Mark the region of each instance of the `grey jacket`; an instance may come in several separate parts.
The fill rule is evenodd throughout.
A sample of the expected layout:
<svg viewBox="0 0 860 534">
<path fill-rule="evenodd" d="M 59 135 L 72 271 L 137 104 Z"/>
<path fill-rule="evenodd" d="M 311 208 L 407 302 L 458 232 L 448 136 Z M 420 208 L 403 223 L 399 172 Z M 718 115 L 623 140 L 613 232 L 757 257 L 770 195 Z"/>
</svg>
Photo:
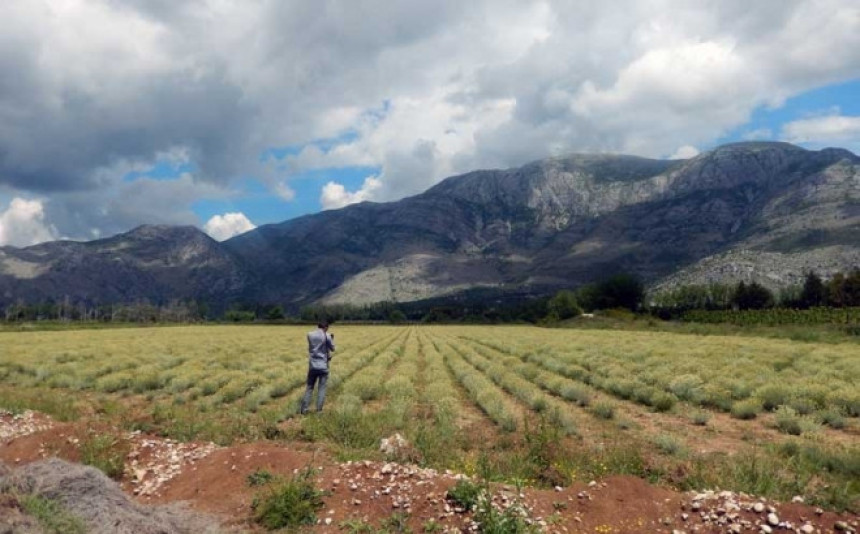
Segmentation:
<svg viewBox="0 0 860 534">
<path fill-rule="evenodd" d="M 318 370 L 328 370 L 329 365 L 329 361 L 331 357 L 330 353 L 335 351 L 335 346 L 332 338 L 321 329 L 317 329 L 307 334 L 309 355 L 309 365 L 311 369 Z"/>
</svg>

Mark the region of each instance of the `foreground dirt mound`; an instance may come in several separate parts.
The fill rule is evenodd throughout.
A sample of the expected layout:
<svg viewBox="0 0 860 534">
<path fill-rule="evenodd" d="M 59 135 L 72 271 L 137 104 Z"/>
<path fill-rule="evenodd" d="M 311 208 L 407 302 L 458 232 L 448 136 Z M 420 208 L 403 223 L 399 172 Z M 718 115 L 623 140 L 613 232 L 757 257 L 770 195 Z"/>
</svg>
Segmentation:
<svg viewBox="0 0 860 534">
<path fill-rule="evenodd" d="M 197 513 L 193 513 L 176 508 L 143 506 L 133 502 L 116 483 L 94 468 L 68 462 L 55 458 L 32 463 L 13 470 L 0 478 L 0 488 L 4 493 L 33 495 L 60 503 L 67 512 L 83 520 L 88 532 L 96 533 L 131 534 L 214 533 L 220 531 L 215 522 Z"/>
</svg>

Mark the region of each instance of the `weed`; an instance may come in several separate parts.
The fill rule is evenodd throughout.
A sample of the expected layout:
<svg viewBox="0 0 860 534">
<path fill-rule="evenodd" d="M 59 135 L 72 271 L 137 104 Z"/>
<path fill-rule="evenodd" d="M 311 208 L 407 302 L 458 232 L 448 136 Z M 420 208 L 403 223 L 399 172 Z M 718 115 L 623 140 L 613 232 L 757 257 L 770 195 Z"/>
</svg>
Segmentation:
<svg viewBox="0 0 860 534">
<path fill-rule="evenodd" d="M 438 522 L 431 518 L 422 525 L 422 532 L 426 534 L 439 534 L 444 531 L 444 527 Z"/>
<path fill-rule="evenodd" d="M 478 499 L 484 490 L 481 486 L 467 479 L 460 479 L 456 485 L 447 491 L 446 498 L 456 505 L 461 507 L 466 510 L 472 510 L 478 503 Z"/>
<path fill-rule="evenodd" d="M 118 480 L 123 476 L 125 460 L 130 448 L 126 441 L 113 435 L 97 433 L 91 430 L 80 440 L 79 449 L 81 456 L 81 462 L 99 469 L 112 479 Z"/>
<path fill-rule="evenodd" d="M 661 453 L 672 456 L 678 454 L 682 449 L 682 444 L 674 436 L 667 434 L 659 434 L 654 439 L 654 444 Z"/>
<path fill-rule="evenodd" d="M 520 502 L 515 502 L 502 510 L 497 509 L 489 495 L 485 492 L 480 496 L 473 520 L 478 523 L 480 532 L 486 534 L 535 534 L 540 531 L 538 527 L 527 522 L 527 512 Z"/>
<path fill-rule="evenodd" d="M 382 521 L 380 525 L 383 532 L 394 534 L 412 534 L 412 529 L 408 526 L 409 514 L 404 512 L 397 512 Z"/>
<path fill-rule="evenodd" d="M 253 517 L 255 522 L 270 530 L 314 524 L 316 520 L 316 511 L 323 507 L 324 503 L 321 498 L 325 494 L 314 487 L 311 481 L 314 471 L 309 467 L 301 473 L 286 481 L 270 485 L 254 498 L 252 502 Z"/>
<path fill-rule="evenodd" d="M 271 482 L 275 478 L 272 474 L 266 470 L 261 469 L 257 469 L 246 477 L 247 484 L 252 487 L 256 487 L 265 485 Z"/>
<path fill-rule="evenodd" d="M 35 495 L 25 495 L 20 498 L 20 503 L 23 509 L 30 515 L 37 519 L 43 530 L 48 534 L 85 534 L 86 530 L 85 526 L 82 520 L 65 510 L 61 504 L 56 501 Z"/>
</svg>

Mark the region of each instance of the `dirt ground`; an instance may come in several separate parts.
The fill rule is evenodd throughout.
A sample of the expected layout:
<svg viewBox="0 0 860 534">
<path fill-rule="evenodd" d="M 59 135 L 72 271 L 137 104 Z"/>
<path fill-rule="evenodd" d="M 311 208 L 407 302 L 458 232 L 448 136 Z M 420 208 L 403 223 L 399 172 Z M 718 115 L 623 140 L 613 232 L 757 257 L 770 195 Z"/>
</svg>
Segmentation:
<svg viewBox="0 0 860 534">
<path fill-rule="evenodd" d="M 445 499 L 445 494 L 463 475 L 393 463 L 362 461 L 337 463 L 323 448 L 305 443 L 260 442 L 220 448 L 208 443 L 182 443 L 137 433 L 127 435 L 129 450 L 121 487 L 141 504 L 158 505 L 185 501 L 190 508 L 216 516 L 228 530 L 260 531 L 251 521 L 251 502 L 259 488 L 250 487 L 247 476 L 260 470 L 288 477 L 308 468 L 313 469 L 315 485 L 327 492 L 314 532 L 347 532 L 358 520 L 377 526 L 395 516 L 406 517 L 413 532 L 426 532 L 432 522 L 440 525 L 436 531 L 461 532 L 475 531 L 471 515 Z M 494 500 L 501 509 L 519 502 L 533 524 L 546 533 L 769 532 L 857 532 L 859 516 L 822 511 L 801 502 L 779 503 L 742 494 L 714 491 L 683 493 L 656 486 L 634 477 L 614 476 L 605 479 L 547 490 L 493 485 Z M 32 413 L 16 416 L 0 413 L 0 462 L 11 468 L 53 456 L 80 462 L 79 444 L 86 423 L 55 423 L 45 416 Z M 6 513 L 0 500 L 0 513 Z"/>
</svg>

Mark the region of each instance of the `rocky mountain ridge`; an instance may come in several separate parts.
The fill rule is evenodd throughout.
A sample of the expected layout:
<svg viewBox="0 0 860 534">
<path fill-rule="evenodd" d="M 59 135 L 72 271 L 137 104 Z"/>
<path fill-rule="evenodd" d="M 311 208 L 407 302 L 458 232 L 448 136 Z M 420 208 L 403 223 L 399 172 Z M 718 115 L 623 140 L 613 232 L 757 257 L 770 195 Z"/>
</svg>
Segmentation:
<svg viewBox="0 0 860 534">
<path fill-rule="evenodd" d="M 285 304 L 290 309 L 312 301 L 366 303 L 384 300 L 410 301 L 450 294 L 476 287 L 544 293 L 589 282 L 617 271 L 635 272 L 656 287 L 755 278 L 773 287 L 790 284 L 808 268 L 825 273 L 860 265 L 860 158 L 845 149 L 808 150 L 785 143 L 756 142 L 725 145 L 687 160 L 654 160 L 630 156 L 579 155 L 541 160 L 514 169 L 477 171 L 446 179 L 419 195 L 388 203 L 362 203 L 262 227 L 219 244 L 195 228 L 142 227 L 126 234 L 88 243 L 54 242 L 21 249 L 0 246 L 0 301 L 56 298 L 60 294 L 95 300 L 191 298 L 222 302 L 242 300 Z"/>
</svg>

